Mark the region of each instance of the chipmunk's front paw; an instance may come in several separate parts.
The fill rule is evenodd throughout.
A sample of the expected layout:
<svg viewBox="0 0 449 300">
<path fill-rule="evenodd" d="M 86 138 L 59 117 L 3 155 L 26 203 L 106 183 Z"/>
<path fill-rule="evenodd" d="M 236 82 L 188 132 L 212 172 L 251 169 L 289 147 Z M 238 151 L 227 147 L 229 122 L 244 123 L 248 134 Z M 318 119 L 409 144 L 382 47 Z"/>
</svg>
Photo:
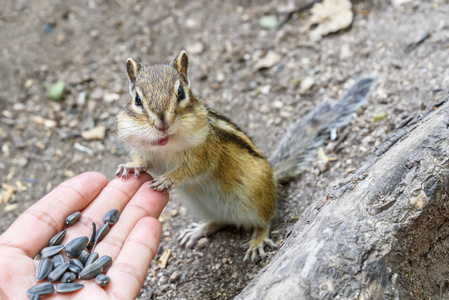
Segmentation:
<svg viewBox="0 0 449 300">
<path fill-rule="evenodd" d="M 134 173 L 134 175 L 137 179 L 141 172 L 146 172 L 146 168 L 144 167 L 138 167 L 132 166 L 132 163 L 128 163 L 126 164 L 120 164 L 118 167 L 115 175 L 120 177 L 123 179 L 127 178 L 129 175 L 129 173 Z"/>
<path fill-rule="evenodd" d="M 151 181 L 150 186 L 151 189 L 162 192 L 167 193 L 172 189 L 174 183 L 172 179 L 162 176 L 161 176 Z"/>
</svg>

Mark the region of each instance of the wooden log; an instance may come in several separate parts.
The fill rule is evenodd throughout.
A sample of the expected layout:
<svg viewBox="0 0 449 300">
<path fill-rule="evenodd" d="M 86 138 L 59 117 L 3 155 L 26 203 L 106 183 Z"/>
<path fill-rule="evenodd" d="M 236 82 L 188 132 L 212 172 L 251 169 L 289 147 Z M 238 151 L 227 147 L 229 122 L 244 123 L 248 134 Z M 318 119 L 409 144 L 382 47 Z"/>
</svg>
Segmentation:
<svg viewBox="0 0 449 300">
<path fill-rule="evenodd" d="M 413 116 L 404 121 L 395 132 L 377 147 L 373 156 L 355 173 L 335 187 L 331 188 L 322 199 L 318 199 L 306 210 L 272 260 L 241 293 L 236 299 L 425 299 L 445 297 L 449 272 L 449 103 L 447 98 L 424 116 Z"/>
</svg>

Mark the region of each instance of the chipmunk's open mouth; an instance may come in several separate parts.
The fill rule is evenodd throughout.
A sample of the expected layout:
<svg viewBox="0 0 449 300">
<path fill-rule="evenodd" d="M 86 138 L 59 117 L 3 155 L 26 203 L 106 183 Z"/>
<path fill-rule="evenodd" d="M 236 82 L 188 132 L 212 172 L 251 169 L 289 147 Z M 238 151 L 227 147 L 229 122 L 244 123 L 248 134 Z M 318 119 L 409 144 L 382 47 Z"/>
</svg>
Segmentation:
<svg viewBox="0 0 449 300">
<path fill-rule="evenodd" d="M 165 137 L 156 141 L 156 144 L 161 146 L 165 146 L 168 142 L 169 140 L 169 136 L 168 136 L 166 137 Z"/>
<path fill-rule="evenodd" d="M 153 139 L 148 141 L 148 145 L 149 144 L 153 146 L 164 146 L 168 144 L 170 136 L 165 136 L 165 137 L 157 139 L 158 140 L 153 140 Z"/>
</svg>

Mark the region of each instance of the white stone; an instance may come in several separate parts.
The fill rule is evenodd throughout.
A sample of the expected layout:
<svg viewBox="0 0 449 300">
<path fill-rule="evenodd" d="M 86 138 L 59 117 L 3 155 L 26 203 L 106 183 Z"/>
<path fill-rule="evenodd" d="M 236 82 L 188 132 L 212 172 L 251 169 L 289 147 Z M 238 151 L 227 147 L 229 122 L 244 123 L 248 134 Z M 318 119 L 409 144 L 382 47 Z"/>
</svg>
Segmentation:
<svg viewBox="0 0 449 300">
<path fill-rule="evenodd" d="M 106 127 L 107 126 L 101 125 L 99 126 L 98 126 L 86 131 L 83 131 L 81 134 L 82 138 L 86 140 L 95 140 L 102 139 L 105 137 Z"/>
<path fill-rule="evenodd" d="M 315 81 L 312 76 L 311 78 L 310 76 L 305 78 L 301 81 L 300 88 L 301 92 L 303 92 L 307 91 L 312 88 L 315 83 Z"/>
<path fill-rule="evenodd" d="M 257 69 L 261 69 L 270 68 L 278 63 L 282 58 L 283 57 L 279 54 L 275 52 L 271 51 L 270 50 L 267 54 L 256 63 L 256 67 Z"/>
</svg>

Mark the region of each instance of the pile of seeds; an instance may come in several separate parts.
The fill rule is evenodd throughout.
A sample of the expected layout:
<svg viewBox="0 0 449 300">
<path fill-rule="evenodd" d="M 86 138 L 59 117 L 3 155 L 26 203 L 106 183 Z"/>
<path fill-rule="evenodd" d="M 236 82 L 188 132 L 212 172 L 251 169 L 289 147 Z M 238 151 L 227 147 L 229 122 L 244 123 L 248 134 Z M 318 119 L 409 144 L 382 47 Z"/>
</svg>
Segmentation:
<svg viewBox="0 0 449 300">
<path fill-rule="evenodd" d="M 61 293 L 70 293 L 82 289 L 85 285 L 78 283 L 73 283 L 77 278 L 86 280 L 95 278 L 95 282 L 100 286 L 104 287 L 109 284 L 110 278 L 102 273 L 108 270 L 112 263 L 112 257 L 104 255 L 100 257 L 98 253 L 94 251 L 96 245 L 104 238 L 111 228 L 119 219 L 119 212 L 116 208 L 104 214 L 103 220 L 105 224 L 96 231 L 96 224 L 92 222 L 93 231 L 90 239 L 86 236 L 76 238 L 65 245 L 60 245 L 67 232 L 67 227 L 74 225 L 79 219 L 81 215 L 80 211 L 72 214 L 65 219 L 65 226 L 63 230 L 50 239 L 49 246 L 43 249 L 34 259 L 40 259 L 36 272 L 36 280 L 41 281 L 47 279 L 49 282 L 42 283 L 30 288 L 27 292 L 31 299 L 39 299 L 40 295 L 46 295 L 54 292 Z M 59 254 L 63 249 L 70 260 L 66 262 L 63 256 Z M 62 282 L 57 284 L 52 284 L 58 281 Z"/>
</svg>

